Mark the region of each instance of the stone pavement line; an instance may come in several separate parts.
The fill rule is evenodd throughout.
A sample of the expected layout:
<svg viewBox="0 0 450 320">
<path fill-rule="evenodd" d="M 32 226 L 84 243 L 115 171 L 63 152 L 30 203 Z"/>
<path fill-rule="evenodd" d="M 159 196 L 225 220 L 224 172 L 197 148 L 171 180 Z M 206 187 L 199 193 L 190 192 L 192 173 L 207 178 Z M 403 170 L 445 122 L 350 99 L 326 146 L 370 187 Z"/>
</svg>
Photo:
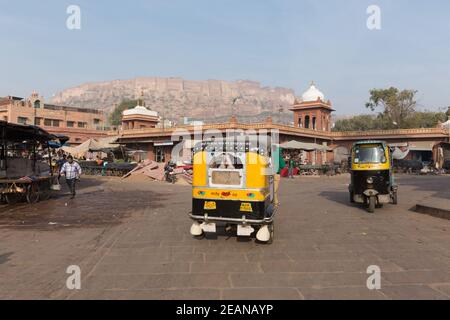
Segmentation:
<svg viewBox="0 0 450 320">
<path fill-rule="evenodd" d="M 126 222 L 121 228 L 108 237 L 106 241 L 89 256 L 85 262 L 88 267 L 90 262 L 94 260 L 96 255 L 102 250 L 109 245 L 111 245 L 107 249 L 101 256 L 94 264 L 90 271 L 85 275 L 82 268 L 82 279 L 88 279 L 88 278 L 93 272 L 114 245 L 119 239 L 119 235 L 126 232 L 130 230 L 128 226 L 129 222 Z M 72 290 L 67 294 L 68 295 L 64 298 L 68 300 L 72 297 L 77 293 L 76 290 Z M 64 293 L 69 289 L 65 288 L 58 291 L 58 295 L 64 296 Z M 111 227 L 104 231 L 113 229 Z M 82 289 L 83 287 L 83 280 L 82 281 Z M 113 242 L 110 244 L 110 240 Z M 66 275 L 64 281 L 67 277 Z M 65 281 L 62 282 L 65 284 Z"/>
</svg>

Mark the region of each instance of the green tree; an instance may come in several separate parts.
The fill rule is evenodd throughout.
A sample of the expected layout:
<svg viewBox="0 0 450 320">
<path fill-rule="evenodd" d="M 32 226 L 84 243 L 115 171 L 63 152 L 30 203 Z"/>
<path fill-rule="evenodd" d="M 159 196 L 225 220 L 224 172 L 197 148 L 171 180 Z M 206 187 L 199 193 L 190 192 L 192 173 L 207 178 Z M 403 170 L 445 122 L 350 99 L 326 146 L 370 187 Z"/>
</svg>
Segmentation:
<svg viewBox="0 0 450 320">
<path fill-rule="evenodd" d="M 382 114 L 377 116 L 375 115 L 358 115 L 347 119 L 343 119 L 336 121 L 334 126 L 333 131 L 359 131 L 374 130 L 387 129 L 389 126 L 389 120 Z"/>
<path fill-rule="evenodd" d="M 122 114 L 123 111 L 133 108 L 138 104 L 138 100 L 123 100 L 120 104 L 116 106 L 110 115 L 110 124 L 114 126 L 117 126 L 121 124 Z"/>
<path fill-rule="evenodd" d="M 446 121 L 447 117 L 444 112 L 439 112 L 426 111 L 422 112 L 415 112 L 407 118 L 405 119 L 403 127 L 406 128 L 430 128 L 437 127 L 438 123 L 442 123 Z"/>
<path fill-rule="evenodd" d="M 333 131 L 355 131 L 378 130 L 382 130 L 392 128 L 392 123 L 389 117 L 383 114 L 377 116 L 371 115 L 358 115 L 351 118 L 338 120 L 335 124 Z M 407 129 L 408 128 L 432 128 L 437 126 L 439 122 L 445 122 L 447 118 L 446 114 L 443 112 L 437 112 L 425 111 L 423 112 L 414 112 L 409 117 L 404 120 L 401 128 Z"/>
<path fill-rule="evenodd" d="M 446 114 L 447 117 L 450 117 L 450 106 L 449 106 L 447 111 Z"/>
<path fill-rule="evenodd" d="M 415 97 L 418 91 L 412 90 L 400 90 L 394 87 L 387 89 L 374 89 L 370 91 L 370 99 L 365 106 L 373 111 L 380 107 L 383 108 L 382 115 L 390 121 L 389 128 L 403 128 L 405 124 L 406 119 L 415 112 L 416 104 Z"/>
</svg>

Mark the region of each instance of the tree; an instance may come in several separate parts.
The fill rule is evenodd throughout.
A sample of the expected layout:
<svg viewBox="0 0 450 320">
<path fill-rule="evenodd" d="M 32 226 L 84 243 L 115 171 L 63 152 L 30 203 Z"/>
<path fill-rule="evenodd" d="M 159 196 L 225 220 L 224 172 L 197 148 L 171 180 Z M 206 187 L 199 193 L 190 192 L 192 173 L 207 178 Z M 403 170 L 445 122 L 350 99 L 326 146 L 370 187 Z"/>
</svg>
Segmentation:
<svg viewBox="0 0 450 320">
<path fill-rule="evenodd" d="M 446 121 L 448 116 L 443 112 L 439 112 L 426 111 L 422 112 L 415 112 L 409 117 L 404 120 L 403 128 L 430 128 L 437 127 L 438 123 L 442 123 Z"/>
<path fill-rule="evenodd" d="M 117 126 L 121 124 L 122 115 L 123 111 L 133 108 L 137 105 L 138 105 L 138 100 L 123 100 L 120 104 L 116 106 L 110 115 L 110 124 L 114 126 Z"/>
<path fill-rule="evenodd" d="M 333 131 L 363 131 L 372 130 L 387 129 L 389 126 L 389 120 L 382 114 L 377 116 L 375 115 L 359 115 L 346 119 L 337 120 L 333 129 Z"/>
<path fill-rule="evenodd" d="M 450 117 L 450 106 L 449 106 L 447 111 L 446 114 L 447 117 Z"/>
<path fill-rule="evenodd" d="M 370 91 L 370 99 L 365 106 L 373 111 L 379 107 L 383 107 L 383 112 L 380 112 L 390 121 L 389 128 L 403 128 L 406 120 L 410 116 L 414 113 L 416 106 L 415 96 L 418 92 L 414 90 L 400 90 L 394 87 L 387 89 L 374 89 Z"/>
<path fill-rule="evenodd" d="M 357 131 L 378 130 L 382 130 L 392 128 L 392 120 L 384 114 L 379 114 L 378 116 L 372 115 L 359 115 L 346 119 L 337 120 L 333 129 L 333 131 Z M 432 128 L 437 126 L 438 124 L 446 121 L 447 117 L 444 112 L 439 112 L 426 111 L 422 112 L 414 112 L 402 122 L 401 128 L 407 129 L 410 128 Z"/>
</svg>

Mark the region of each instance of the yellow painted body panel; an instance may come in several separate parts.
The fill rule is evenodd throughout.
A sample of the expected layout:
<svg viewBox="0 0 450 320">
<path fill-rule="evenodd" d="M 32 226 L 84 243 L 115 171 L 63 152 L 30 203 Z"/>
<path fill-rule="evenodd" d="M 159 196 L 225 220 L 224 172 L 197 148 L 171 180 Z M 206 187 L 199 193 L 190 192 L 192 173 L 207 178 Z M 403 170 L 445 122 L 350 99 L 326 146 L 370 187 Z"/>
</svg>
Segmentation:
<svg viewBox="0 0 450 320">
<path fill-rule="evenodd" d="M 207 170 L 206 157 L 206 153 L 204 152 L 199 152 L 194 154 L 193 161 L 193 186 L 207 186 L 208 182 L 207 181 Z"/>
<path fill-rule="evenodd" d="M 246 156 L 246 188 L 255 189 L 268 188 L 269 184 L 269 176 L 264 174 L 269 165 L 267 157 L 264 157 L 256 153 L 250 152 Z"/>
<path fill-rule="evenodd" d="M 250 190 L 246 190 L 232 189 L 234 190 L 226 189 L 212 189 L 208 188 L 194 187 L 192 195 L 194 199 L 205 199 L 228 200 L 232 200 L 238 201 L 238 200 L 251 202 L 258 201 L 265 201 L 268 196 L 270 196 L 269 192 L 265 190 L 256 191 Z"/>
</svg>

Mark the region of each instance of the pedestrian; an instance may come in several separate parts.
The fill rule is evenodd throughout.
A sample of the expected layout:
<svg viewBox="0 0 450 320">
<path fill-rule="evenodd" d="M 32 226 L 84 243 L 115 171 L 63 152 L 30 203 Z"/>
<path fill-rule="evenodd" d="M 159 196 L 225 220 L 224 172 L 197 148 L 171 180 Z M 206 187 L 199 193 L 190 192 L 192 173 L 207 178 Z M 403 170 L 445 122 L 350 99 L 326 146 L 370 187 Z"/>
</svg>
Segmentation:
<svg viewBox="0 0 450 320">
<path fill-rule="evenodd" d="M 292 156 L 288 156 L 288 160 L 289 170 L 288 169 L 289 174 L 289 178 L 293 179 L 294 178 L 293 173 L 295 165 L 295 162 Z"/>
<path fill-rule="evenodd" d="M 67 158 L 67 162 L 64 163 L 61 169 L 60 174 L 61 175 L 65 175 L 67 185 L 68 185 L 71 195 L 71 199 L 75 198 L 76 193 L 75 189 L 76 187 L 76 183 L 79 179 L 82 172 L 81 168 L 79 164 L 73 160 L 73 158 L 70 154 Z"/>
</svg>

